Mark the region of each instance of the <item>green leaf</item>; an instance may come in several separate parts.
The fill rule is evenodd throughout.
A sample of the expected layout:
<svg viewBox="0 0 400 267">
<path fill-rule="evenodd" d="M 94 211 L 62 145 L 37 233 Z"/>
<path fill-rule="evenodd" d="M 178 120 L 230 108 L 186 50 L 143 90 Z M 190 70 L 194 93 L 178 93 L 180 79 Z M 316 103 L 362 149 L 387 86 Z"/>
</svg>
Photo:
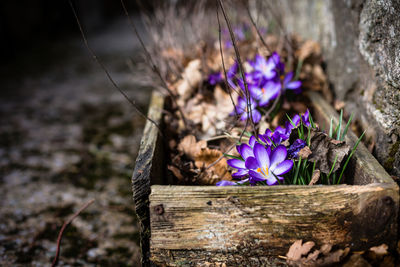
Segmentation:
<svg viewBox="0 0 400 267">
<path fill-rule="evenodd" d="M 340 184 L 341 180 L 348 163 L 355 152 L 355 151 L 363 137 L 364 137 L 365 131 L 364 131 L 360 137 L 358 139 L 351 152 L 344 165 L 338 180 L 337 184 Z"/>
<path fill-rule="evenodd" d="M 341 109 L 339 121 L 338 130 L 336 139 L 339 140 L 341 139 L 341 131 L 343 116 L 343 109 Z"/>
<path fill-rule="evenodd" d="M 244 161 L 242 158 L 237 156 L 224 153 L 223 155 L 226 157 L 227 157 L 240 160 Z"/>
<path fill-rule="evenodd" d="M 348 131 L 348 129 L 352 121 L 353 117 L 354 114 L 352 113 L 346 125 L 342 135 L 341 138 L 340 142 L 341 141 L 343 141 Z"/>
</svg>

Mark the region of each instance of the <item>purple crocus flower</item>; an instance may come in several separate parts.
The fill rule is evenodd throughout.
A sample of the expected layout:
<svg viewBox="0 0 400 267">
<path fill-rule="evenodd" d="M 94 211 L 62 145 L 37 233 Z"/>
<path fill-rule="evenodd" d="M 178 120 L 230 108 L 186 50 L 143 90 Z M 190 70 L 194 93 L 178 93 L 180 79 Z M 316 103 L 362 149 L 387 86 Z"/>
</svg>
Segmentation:
<svg viewBox="0 0 400 267">
<path fill-rule="evenodd" d="M 300 125 L 300 120 L 305 126 L 310 127 L 311 127 L 311 124 L 309 120 L 309 110 L 306 111 L 303 116 L 302 114 L 301 116 L 297 114 L 291 119 L 293 121 L 291 122 L 287 121 L 285 125 L 286 130 L 289 136 L 292 130 L 293 129 Z"/>
<path fill-rule="evenodd" d="M 294 159 L 296 159 L 298 156 L 298 152 L 303 148 L 306 146 L 306 142 L 304 140 L 300 139 L 296 139 L 293 143 L 294 144 L 291 144 L 287 150 L 288 152 L 288 157 Z"/>
<path fill-rule="evenodd" d="M 220 72 L 215 72 L 217 73 L 213 73 L 209 75 L 208 79 L 208 83 L 211 85 L 215 85 L 221 82 L 222 81 L 223 81 L 222 73 Z"/>
<path fill-rule="evenodd" d="M 274 61 L 275 58 L 272 56 L 267 60 L 262 56 L 257 54 L 252 65 L 254 69 L 254 74 L 256 78 L 263 78 L 268 80 L 273 78 L 276 76 L 276 72 L 275 67 L 276 69 L 276 64 Z"/>
<path fill-rule="evenodd" d="M 293 166 L 292 160 L 286 160 L 287 150 L 285 146 L 281 145 L 277 146 L 272 152 L 268 152 L 267 148 L 260 144 L 256 143 L 253 149 L 254 157 L 248 157 L 245 163 L 245 165 L 248 170 L 249 176 L 249 180 L 252 184 L 257 182 L 264 181 L 269 185 L 273 185 L 278 184 L 278 179 L 283 181 L 283 177 L 281 175 L 285 174 L 291 170 Z"/>
<path fill-rule="evenodd" d="M 247 103 L 247 99 L 244 97 L 238 96 L 238 101 L 235 107 L 237 115 L 241 115 L 241 120 L 247 120 L 248 117 L 249 119 L 249 115 L 250 111 L 248 109 Z M 250 99 L 250 108 L 251 106 L 252 119 L 254 123 L 258 123 L 261 119 L 261 113 L 255 108 L 257 108 L 257 104 L 251 97 Z M 231 115 L 235 115 L 235 112 L 232 112 Z"/>
<path fill-rule="evenodd" d="M 293 92 L 297 93 L 297 94 L 301 92 L 301 88 L 300 90 L 301 85 L 301 81 L 291 81 L 293 77 L 293 72 L 288 72 L 290 73 L 287 73 L 283 80 L 283 90 L 293 90 Z"/>
<path fill-rule="evenodd" d="M 267 80 L 262 87 L 252 87 L 251 90 L 252 96 L 259 101 L 259 106 L 267 106 L 270 102 L 271 100 L 276 99 L 279 95 L 281 88 L 282 88 L 280 82 L 277 82 L 273 80 Z"/>
<path fill-rule="evenodd" d="M 290 134 L 290 131 L 288 134 L 287 129 L 283 128 L 280 126 L 278 126 L 273 133 L 270 129 L 267 129 L 264 135 L 259 135 L 259 138 L 265 143 L 269 145 L 273 145 L 271 144 L 277 145 L 281 144 L 281 143 L 289 138 Z"/>
<path fill-rule="evenodd" d="M 228 165 L 238 170 L 237 172 L 232 174 L 233 179 L 234 178 L 240 178 L 248 174 L 248 170 L 245 165 L 246 160 L 250 157 L 254 157 L 253 148 L 256 142 L 255 136 L 251 136 L 249 140 L 249 144 L 244 143 L 240 145 L 236 146 L 236 150 L 240 155 L 243 160 L 237 159 L 229 159 L 227 162 Z"/>
</svg>

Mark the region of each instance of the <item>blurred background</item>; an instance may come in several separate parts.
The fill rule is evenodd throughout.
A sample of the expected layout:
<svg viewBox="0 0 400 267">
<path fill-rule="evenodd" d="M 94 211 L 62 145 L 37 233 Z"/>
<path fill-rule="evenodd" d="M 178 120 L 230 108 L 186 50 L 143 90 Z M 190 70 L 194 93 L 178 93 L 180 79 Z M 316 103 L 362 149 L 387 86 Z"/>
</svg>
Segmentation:
<svg viewBox="0 0 400 267">
<path fill-rule="evenodd" d="M 94 198 L 95 202 L 68 226 L 63 236 L 59 266 L 69 265 L 76 266 L 139 266 L 138 230 L 132 198 L 130 177 L 132 173 L 140 139 L 145 121 L 113 87 L 97 63 L 93 60 L 85 47 L 68 1 L 52 1 L 48 0 L 24 1 L 0 1 L 1 65 L 0 122 L 0 266 L 49 266 L 56 253 L 57 235 L 63 223 L 87 201 Z M 140 47 L 123 13 L 120 1 L 110 0 L 85 0 L 74 3 L 90 44 L 116 81 L 145 111 L 152 88 L 138 87 L 132 78 L 132 73 L 142 60 Z M 145 34 L 138 18 L 138 6 L 133 0 L 126 4 L 145 39 Z"/>
</svg>

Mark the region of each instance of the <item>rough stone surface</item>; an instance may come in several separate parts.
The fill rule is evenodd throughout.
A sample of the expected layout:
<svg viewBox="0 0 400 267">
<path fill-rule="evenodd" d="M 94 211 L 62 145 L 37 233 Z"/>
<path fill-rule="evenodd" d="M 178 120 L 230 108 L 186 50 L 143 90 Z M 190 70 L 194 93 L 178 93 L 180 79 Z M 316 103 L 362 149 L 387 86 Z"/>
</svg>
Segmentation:
<svg viewBox="0 0 400 267">
<path fill-rule="evenodd" d="M 95 202 L 69 225 L 63 236 L 59 266 L 138 266 L 140 257 L 139 240 L 139 231 L 133 204 L 130 178 L 145 121 L 111 85 L 97 64 L 92 61 L 80 38 L 47 47 L 36 57 L 40 59 L 34 62 L 19 61 L 1 70 L 4 76 L 0 100 L 0 266 L 49 266 L 56 252 L 57 235 L 63 223 L 87 201 L 94 198 Z M 150 89 L 136 86 L 126 62 L 129 57 L 137 58 L 138 47 L 127 23 L 123 20 L 88 38 L 90 42 L 117 82 L 144 109 L 148 102 Z M 52 62 L 47 67 L 42 65 L 48 61 Z M 13 75 L 19 72 L 17 80 Z"/>
<path fill-rule="evenodd" d="M 400 2 L 396 0 L 383 1 L 379 0 L 334 0 L 328 1 L 320 0 L 283 1 L 280 6 L 285 27 L 291 32 L 295 32 L 306 38 L 310 38 L 320 42 L 324 52 L 328 76 L 336 97 L 346 102 L 346 109 L 348 113 L 354 112 L 358 120 L 367 131 L 367 135 L 376 142 L 374 154 L 389 173 L 400 176 L 400 21 Z"/>
</svg>

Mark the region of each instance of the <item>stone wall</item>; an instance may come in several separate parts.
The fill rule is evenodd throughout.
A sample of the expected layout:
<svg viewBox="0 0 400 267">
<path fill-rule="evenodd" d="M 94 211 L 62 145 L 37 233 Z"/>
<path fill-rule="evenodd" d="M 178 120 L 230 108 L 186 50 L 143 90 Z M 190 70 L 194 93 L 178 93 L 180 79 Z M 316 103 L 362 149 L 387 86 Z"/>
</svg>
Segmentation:
<svg viewBox="0 0 400 267">
<path fill-rule="evenodd" d="M 354 112 L 357 118 L 367 133 L 376 143 L 373 153 L 390 174 L 400 176 L 400 14 L 400 0 L 299 0 L 295 1 L 287 0 L 279 3 L 279 11 L 285 14 L 282 18 L 284 26 L 289 32 L 295 32 L 303 36 L 321 42 L 327 67 L 328 76 L 336 98 L 345 102 L 347 112 Z"/>
</svg>

